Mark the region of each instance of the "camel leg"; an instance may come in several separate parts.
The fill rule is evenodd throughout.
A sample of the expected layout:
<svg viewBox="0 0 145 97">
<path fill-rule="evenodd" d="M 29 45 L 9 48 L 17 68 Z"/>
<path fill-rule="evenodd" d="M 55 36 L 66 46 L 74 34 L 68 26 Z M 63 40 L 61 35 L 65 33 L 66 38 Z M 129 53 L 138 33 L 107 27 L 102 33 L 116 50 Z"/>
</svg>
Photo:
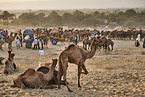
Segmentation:
<svg viewBox="0 0 145 97">
<path fill-rule="evenodd" d="M 84 64 L 82 63 L 81 62 L 78 66 L 78 87 L 82 87 L 80 85 L 80 75 L 83 74 L 88 74 L 88 72 Z M 82 69 L 86 72 L 81 72 L 82 70 Z"/>
<path fill-rule="evenodd" d="M 82 69 L 78 64 L 78 87 L 82 87 L 80 85 L 80 77 Z"/>
<path fill-rule="evenodd" d="M 87 76 L 88 72 L 84 64 L 81 65 L 82 69 L 86 72 L 81 72 L 81 74 L 86 74 Z"/>
<path fill-rule="evenodd" d="M 63 62 L 63 67 L 64 65 L 63 70 L 63 81 L 65 82 L 65 86 L 66 85 L 69 92 L 73 92 L 69 87 L 67 82 L 66 75 L 68 73 L 66 73 L 68 65 L 68 61 L 64 61 L 66 62 Z"/>
</svg>

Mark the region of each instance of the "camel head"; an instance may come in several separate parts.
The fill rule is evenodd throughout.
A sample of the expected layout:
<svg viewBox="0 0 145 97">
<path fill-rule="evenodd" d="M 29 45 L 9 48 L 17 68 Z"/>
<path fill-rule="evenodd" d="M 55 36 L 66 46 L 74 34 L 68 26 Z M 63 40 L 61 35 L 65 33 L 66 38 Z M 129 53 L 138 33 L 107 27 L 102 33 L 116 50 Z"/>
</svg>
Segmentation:
<svg viewBox="0 0 145 97">
<path fill-rule="evenodd" d="M 93 39 L 91 43 L 90 47 L 95 46 L 96 49 L 99 45 L 99 41 L 95 39 Z"/>
<path fill-rule="evenodd" d="M 6 75 L 12 72 L 14 72 L 14 70 L 13 63 L 10 59 L 9 57 L 7 61 L 6 59 L 5 65 L 4 63 L 3 74 L 5 74 Z"/>
<path fill-rule="evenodd" d="M 58 60 L 56 59 L 52 59 L 52 65 L 55 65 L 56 66 Z"/>
</svg>

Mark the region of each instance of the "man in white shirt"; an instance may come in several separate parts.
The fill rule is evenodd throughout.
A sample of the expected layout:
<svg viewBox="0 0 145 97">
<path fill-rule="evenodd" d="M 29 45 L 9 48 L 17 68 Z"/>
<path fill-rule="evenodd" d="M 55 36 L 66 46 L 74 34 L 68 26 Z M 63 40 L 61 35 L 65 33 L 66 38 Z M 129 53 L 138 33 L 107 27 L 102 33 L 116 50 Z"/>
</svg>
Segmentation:
<svg viewBox="0 0 145 97">
<path fill-rule="evenodd" d="M 36 49 L 37 51 L 37 38 L 35 38 L 33 42 L 34 44 L 33 50 Z"/>
</svg>

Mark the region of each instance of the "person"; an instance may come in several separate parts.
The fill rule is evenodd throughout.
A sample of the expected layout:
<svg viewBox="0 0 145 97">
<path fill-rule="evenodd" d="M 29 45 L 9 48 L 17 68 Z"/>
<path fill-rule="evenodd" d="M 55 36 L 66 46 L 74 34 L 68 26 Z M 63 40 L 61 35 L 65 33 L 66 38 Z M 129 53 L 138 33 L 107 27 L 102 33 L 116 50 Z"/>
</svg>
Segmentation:
<svg viewBox="0 0 145 97">
<path fill-rule="evenodd" d="M 44 39 L 42 37 L 41 42 L 41 47 L 43 50 Z"/>
<path fill-rule="evenodd" d="M 37 38 L 35 38 L 33 42 L 34 44 L 33 50 L 36 49 L 37 51 Z"/>
<path fill-rule="evenodd" d="M 40 48 L 39 44 L 40 40 L 38 37 L 37 42 L 38 49 L 40 49 Z"/>
<path fill-rule="evenodd" d="M 42 48 L 40 51 L 39 49 L 40 56 L 44 56 L 44 50 Z"/>
<path fill-rule="evenodd" d="M 145 38 L 144 36 L 143 47 L 144 49 L 145 47 Z"/>
<path fill-rule="evenodd" d="M 21 48 L 23 46 L 22 41 L 22 33 L 20 28 L 19 34 L 20 38 Z"/>
<path fill-rule="evenodd" d="M 78 33 L 76 37 L 77 39 L 77 43 L 79 43 L 79 37 Z M 76 43 L 76 45 L 77 45 L 77 44 Z"/>
<path fill-rule="evenodd" d="M 16 42 L 17 49 L 20 48 L 20 40 L 18 36 L 17 35 Z"/>
<path fill-rule="evenodd" d="M 135 46 L 137 47 L 141 46 L 140 45 L 138 38 L 137 38 L 135 42 Z"/>
</svg>

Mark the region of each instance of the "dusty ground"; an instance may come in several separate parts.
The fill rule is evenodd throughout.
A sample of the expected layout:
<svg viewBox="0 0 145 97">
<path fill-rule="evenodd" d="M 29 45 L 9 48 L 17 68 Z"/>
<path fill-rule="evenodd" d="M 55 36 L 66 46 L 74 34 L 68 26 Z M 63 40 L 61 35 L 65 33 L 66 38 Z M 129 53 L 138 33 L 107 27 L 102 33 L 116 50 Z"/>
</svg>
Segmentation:
<svg viewBox="0 0 145 97">
<path fill-rule="evenodd" d="M 40 56 L 38 50 L 34 50 L 23 48 L 17 50 L 15 46 L 15 42 L 13 43 L 14 45 L 13 50 L 16 54 L 15 59 L 15 63 L 17 64 L 18 70 L 13 74 L 12 74 L 5 76 L 1 73 L 0 74 L 0 97 L 11 96 L 23 97 L 24 96 L 34 96 L 38 97 L 43 96 L 41 97 L 56 96 L 62 97 L 67 96 L 76 97 L 81 96 L 85 97 L 92 96 L 99 96 L 97 97 L 106 96 L 137 96 L 137 97 L 141 96 L 145 96 L 145 56 L 141 52 L 145 51 L 142 47 L 142 43 L 139 48 L 134 47 L 134 41 L 120 40 L 113 40 L 115 43 L 114 50 L 109 52 L 106 52 L 102 50 L 97 50 L 95 55 L 92 59 L 88 59 L 85 64 L 90 74 L 86 75 L 82 75 L 81 78 L 81 82 L 82 88 L 77 88 L 77 66 L 73 64 L 69 64 L 69 67 L 67 73 L 67 79 L 70 84 L 69 86 L 74 91 L 70 93 L 65 86 L 61 86 L 61 89 L 29 89 L 11 88 L 10 85 L 13 84 L 12 81 L 17 75 L 23 72 L 28 68 L 32 68 L 36 69 L 37 68 L 39 63 L 42 62 L 51 62 L 52 57 L 53 58 L 57 58 L 59 54 L 68 44 L 67 42 L 66 45 L 61 45 L 60 41 L 57 45 L 53 45 L 50 43 L 48 44 L 48 48 L 45 48 L 45 54 L 44 56 Z M 5 51 L 0 51 L 0 56 L 4 56 L 7 60 L 7 47 L 4 47 Z M 3 68 L 3 64 L 0 68 L 1 72 Z M 82 43 L 79 43 L 80 46 L 82 46 Z"/>
</svg>

